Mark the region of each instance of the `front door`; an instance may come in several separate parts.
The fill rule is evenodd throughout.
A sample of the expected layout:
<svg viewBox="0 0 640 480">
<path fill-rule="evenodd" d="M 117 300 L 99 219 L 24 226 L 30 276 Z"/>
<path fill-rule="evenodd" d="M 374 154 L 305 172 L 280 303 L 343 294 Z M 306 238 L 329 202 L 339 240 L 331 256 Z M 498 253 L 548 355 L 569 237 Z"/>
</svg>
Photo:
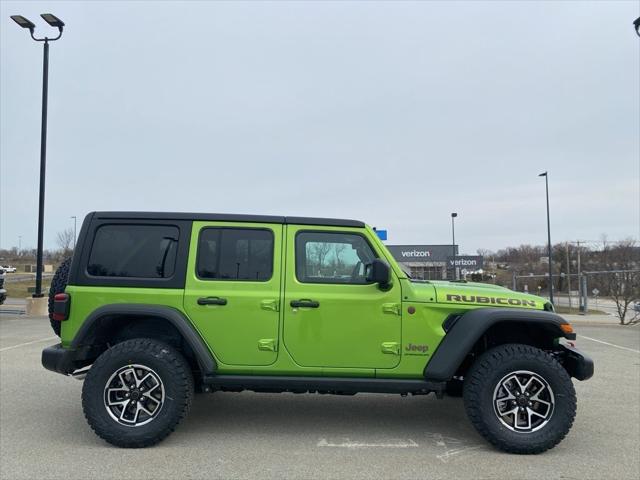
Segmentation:
<svg viewBox="0 0 640 480">
<path fill-rule="evenodd" d="M 401 338 L 401 294 L 399 282 L 394 280 L 390 289 L 382 291 L 377 284 L 366 282 L 365 266 L 379 255 L 366 237 L 366 231 L 360 228 L 318 227 L 287 225 L 287 242 L 284 306 L 284 345 L 298 365 L 313 367 L 342 368 L 392 368 L 398 364 Z"/>
<path fill-rule="evenodd" d="M 194 222 L 184 299 L 184 308 L 197 329 L 211 348 L 220 362 L 230 365 L 269 365 L 275 362 L 277 355 L 281 272 L 282 224 L 253 224 L 225 222 Z"/>
</svg>

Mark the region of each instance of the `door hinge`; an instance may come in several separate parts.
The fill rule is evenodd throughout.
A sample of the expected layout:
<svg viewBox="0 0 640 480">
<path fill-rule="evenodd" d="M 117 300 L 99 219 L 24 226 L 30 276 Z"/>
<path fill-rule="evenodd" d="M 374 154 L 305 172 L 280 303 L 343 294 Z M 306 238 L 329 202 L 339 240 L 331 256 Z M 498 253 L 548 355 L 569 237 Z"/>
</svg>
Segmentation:
<svg viewBox="0 0 640 480">
<path fill-rule="evenodd" d="M 260 339 L 258 342 L 258 349 L 262 351 L 269 351 L 276 352 L 276 343 L 274 339 Z"/>
<path fill-rule="evenodd" d="M 279 311 L 279 301 L 277 300 L 270 299 L 266 300 L 262 300 L 261 303 L 261 309 L 271 311 Z"/>
<path fill-rule="evenodd" d="M 382 304 L 382 309 L 384 313 L 399 315 L 401 314 L 401 307 L 399 303 L 386 303 Z"/>
<path fill-rule="evenodd" d="M 388 354 L 400 355 L 400 346 L 398 342 L 383 342 L 381 345 L 382 352 Z"/>
</svg>

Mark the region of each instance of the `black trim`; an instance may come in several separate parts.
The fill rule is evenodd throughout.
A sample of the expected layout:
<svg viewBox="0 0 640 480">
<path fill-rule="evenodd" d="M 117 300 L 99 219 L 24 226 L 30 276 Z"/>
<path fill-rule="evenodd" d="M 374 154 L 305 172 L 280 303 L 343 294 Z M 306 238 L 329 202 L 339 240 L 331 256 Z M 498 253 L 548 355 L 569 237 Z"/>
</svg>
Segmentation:
<svg viewBox="0 0 640 480">
<path fill-rule="evenodd" d="M 324 218 L 302 217 L 285 217 L 283 223 L 287 224 L 304 225 L 330 226 L 343 227 L 350 227 L 361 228 L 365 227 L 365 223 L 357 220 L 341 219 Z"/>
<path fill-rule="evenodd" d="M 74 366 L 75 354 L 75 350 L 64 349 L 61 343 L 45 348 L 42 352 L 41 362 L 44 368 L 57 373 L 66 374 L 72 373 L 75 368 Z"/>
<path fill-rule="evenodd" d="M 447 385 L 443 382 L 432 382 L 420 379 L 388 379 L 374 378 L 310 377 L 277 376 L 219 375 L 210 377 L 204 379 L 204 383 L 214 389 L 239 391 L 244 390 L 276 392 L 284 392 L 288 391 L 299 392 L 354 393 L 375 393 L 426 394 L 432 392 L 441 393 Z"/>
<path fill-rule="evenodd" d="M 561 330 L 560 325 L 568 323 L 555 313 L 537 310 L 504 308 L 480 308 L 464 313 L 452 326 L 439 345 L 424 370 L 424 375 L 426 379 L 434 381 L 446 381 L 452 378 L 466 356 L 471 350 L 477 341 L 491 326 L 500 322 L 509 322 L 534 324 L 542 328 L 548 329 L 550 335 L 554 338 L 564 337 L 570 339 L 575 338 L 575 334 L 566 334 Z"/>
<path fill-rule="evenodd" d="M 102 322 L 108 322 L 112 316 L 123 315 L 134 315 L 138 317 L 157 317 L 165 319 L 174 326 L 193 350 L 200 368 L 203 375 L 213 374 L 217 368 L 215 360 L 201 337 L 187 318 L 179 311 L 170 307 L 142 304 L 113 304 L 97 308 L 85 320 L 72 341 L 71 349 L 80 349 L 85 341 L 91 338 L 94 329 L 99 327 Z"/>
<path fill-rule="evenodd" d="M 594 363 L 592 359 L 574 347 L 564 344 L 559 345 L 561 351 L 564 355 L 563 364 L 568 373 L 573 377 L 581 381 L 586 380 L 592 377 L 594 372 Z"/>
<path fill-rule="evenodd" d="M 221 221 L 232 222 L 288 224 L 309 225 L 356 227 L 365 227 L 364 223 L 360 221 L 345 219 L 322 218 L 308 217 L 295 217 L 260 215 L 232 214 L 208 213 L 189 213 L 167 212 L 92 212 L 96 219 L 106 219 L 111 220 L 115 219 L 148 220 L 176 220 L 199 221 Z"/>
<path fill-rule="evenodd" d="M 46 348 L 42 352 L 41 360 L 44 368 L 57 373 L 68 375 L 72 373 L 76 370 L 92 363 L 92 362 L 100 352 L 91 346 L 83 347 L 79 349 L 65 348 L 60 343 Z"/>
<path fill-rule="evenodd" d="M 76 244 L 69 271 L 68 284 L 74 285 L 78 285 L 79 271 L 82 269 L 81 264 L 81 259 L 82 255 L 77 252 L 87 252 L 89 245 L 87 245 L 88 235 L 90 225 L 95 213 L 92 212 L 87 214 L 82 224 Z"/>
</svg>

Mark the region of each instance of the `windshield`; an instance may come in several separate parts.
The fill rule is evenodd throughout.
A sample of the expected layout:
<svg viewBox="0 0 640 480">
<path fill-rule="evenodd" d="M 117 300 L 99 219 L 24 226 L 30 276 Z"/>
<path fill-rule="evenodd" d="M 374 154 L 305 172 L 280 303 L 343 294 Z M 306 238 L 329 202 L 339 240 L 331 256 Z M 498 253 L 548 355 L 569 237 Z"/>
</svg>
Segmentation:
<svg viewBox="0 0 640 480">
<path fill-rule="evenodd" d="M 406 274 L 407 278 L 412 279 L 412 276 L 411 276 L 409 267 L 406 266 L 401 263 L 398 263 L 399 266 L 402 271 Z"/>
</svg>

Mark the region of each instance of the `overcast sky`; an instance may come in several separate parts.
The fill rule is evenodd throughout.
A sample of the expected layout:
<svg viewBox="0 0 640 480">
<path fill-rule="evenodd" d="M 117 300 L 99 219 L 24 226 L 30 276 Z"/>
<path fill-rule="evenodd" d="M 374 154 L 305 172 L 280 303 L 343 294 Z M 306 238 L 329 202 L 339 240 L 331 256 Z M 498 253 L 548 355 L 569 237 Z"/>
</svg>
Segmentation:
<svg viewBox="0 0 640 480">
<path fill-rule="evenodd" d="M 211 3 L 207 2 L 20 2 L 2 1 L 0 21 L 0 246 L 36 245 L 38 190 L 42 47 L 10 20 L 9 15 L 22 14 L 37 24 L 37 34 L 55 34 L 38 15 L 53 12 L 67 23 L 62 39 L 51 46 L 45 247 L 55 247 L 56 233 L 73 225 L 72 214 L 81 218 L 92 210 L 139 210 L 249 213 L 357 218 L 389 231 L 389 244 L 439 244 L 451 241 L 450 211 L 457 211 L 456 236 L 463 252 L 547 242 L 543 170 L 550 172 L 552 242 L 598 239 L 604 233 L 612 240 L 640 235 L 640 42 L 631 24 L 640 14 L 639 2 L 296 2 Z"/>
</svg>

